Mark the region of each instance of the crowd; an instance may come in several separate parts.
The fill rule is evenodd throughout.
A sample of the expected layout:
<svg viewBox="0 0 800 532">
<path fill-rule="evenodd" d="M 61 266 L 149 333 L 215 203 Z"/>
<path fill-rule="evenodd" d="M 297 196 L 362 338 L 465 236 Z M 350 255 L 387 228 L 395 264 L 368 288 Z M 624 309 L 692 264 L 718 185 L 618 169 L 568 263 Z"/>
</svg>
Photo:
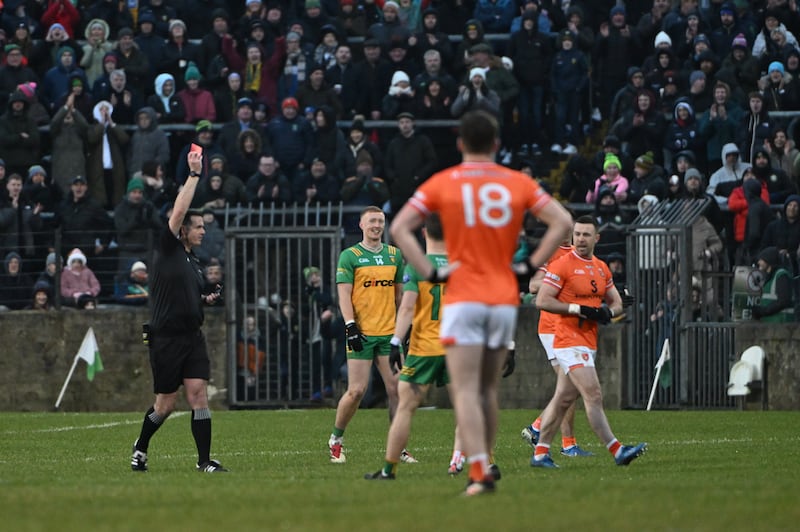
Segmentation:
<svg viewBox="0 0 800 532">
<path fill-rule="evenodd" d="M 454 119 L 475 108 L 493 113 L 502 123 L 502 145 L 497 161 L 542 176 L 549 153 L 569 155 L 569 164 L 556 189 L 568 202 L 589 204 L 601 222 L 627 223 L 631 207 L 650 195 L 660 201 L 710 195 L 715 203 L 704 214 L 722 239 L 731 262 L 751 264 L 765 247 L 774 247 L 796 272 L 800 227 L 798 221 L 800 161 L 788 118 L 772 118 L 768 112 L 800 110 L 800 14 L 793 0 L 689 0 L 308 0 L 298 3 L 275 0 L 137 0 L 119 3 L 102 0 L 9 0 L 2 7 L 0 43 L 0 249 L 18 255 L 18 275 L 6 256 L 0 303 L 14 309 L 36 304 L 33 279 L 47 266 L 47 256 L 69 257 L 75 249 L 84 256 L 83 267 L 109 261 L 120 279 L 115 295 L 120 295 L 135 262 L 148 262 L 154 230 L 164 226 L 174 199 L 187 174 L 186 155 L 192 142 L 204 147 L 203 169 L 192 207 L 215 209 L 238 204 L 313 204 L 340 201 L 352 206 L 383 205 L 387 213 L 396 212 L 427 177 L 459 160 L 451 127 L 418 128 L 417 120 Z M 602 150 L 592 157 L 578 151 L 588 132 L 608 126 Z M 369 120 L 396 120 L 397 130 L 367 128 Z M 53 294 L 48 297 L 81 306 L 83 300 L 70 293 Z M 750 175 L 761 183 L 761 194 L 748 194 Z M 757 197 L 775 209 L 750 208 Z M 57 226 L 62 232 L 58 250 L 51 234 Z M 200 260 L 220 259 L 213 250 Z"/>
</svg>

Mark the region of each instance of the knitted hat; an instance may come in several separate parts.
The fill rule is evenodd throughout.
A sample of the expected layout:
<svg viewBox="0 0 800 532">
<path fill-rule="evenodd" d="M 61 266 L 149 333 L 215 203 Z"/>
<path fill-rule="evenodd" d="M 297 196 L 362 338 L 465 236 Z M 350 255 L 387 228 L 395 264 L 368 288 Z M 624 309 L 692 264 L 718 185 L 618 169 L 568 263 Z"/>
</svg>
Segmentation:
<svg viewBox="0 0 800 532">
<path fill-rule="evenodd" d="M 55 252 L 52 252 L 47 255 L 46 260 L 46 266 L 52 264 L 56 264 L 56 260 L 57 261 Z"/>
<path fill-rule="evenodd" d="M 67 260 L 67 264 L 71 266 L 74 261 L 77 260 L 81 262 L 84 266 L 87 264 L 87 260 L 86 256 L 82 253 L 80 249 L 74 248 L 70 253 Z"/>
<path fill-rule="evenodd" d="M 137 261 L 132 264 L 130 271 L 132 273 L 139 270 L 144 270 L 146 272 L 147 268 L 144 262 L 140 261 Z"/>
<path fill-rule="evenodd" d="M 401 82 L 411 83 L 409 77 L 405 72 L 401 71 L 396 71 L 393 75 L 391 81 L 391 85 L 389 86 L 394 86 Z"/>
<path fill-rule="evenodd" d="M 777 61 L 774 61 L 769 64 L 768 69 L 768 74 L 771 74 L 775 70 L 779 71 L 782 76 L 785 72 L 784 66 L 781 62 Z"/>
<path fill-rule="evenodd" d="M 124 27 L 119 30 L 117 36 L 118 34 L 118 38 L 121 38 L 125 36 L 133 37 L 134 33 L 132 29 L 127 27 Z"/>
<path fill-rule="evenodd" d="M 758 260 L 762 260 L 769 265 L 774 266 L 778 264 L 779 260 L 779 253 L 777 247 L 773 246 L 765 247 L 758 255 Z"/>
<path fill-rule="evenodd" d="M 168 28 L 168 32 L 171 33 L 174 27 L 176 26 L 180 26 L 184 29 L 184 33 L 185 32 L 187 28 L 185 23 L 182 20 L 178 19 L 173 19 L 169 24 Z"/>
<path fill-rule="evenodd" d="M 254 105 L 252 99 L 248 97 L 243 97 L 239 99 L 238 99 L 236 107 L 238 108 L 236 109 L 243 107 L 243 106 L 247 106 L 253 109 Z"/>
<path fill-rule="evenodd" d="M 698 179 L 702 184 L 703 176 L 699 170 L 695 168 L 689 168 L 686 172 L 684 176 L 684 183 L 688 183 L 689 179 Z"/>
<path fill-rule="evenodd" d="M 185 81 L 194 80 L 200 80 L 201 78 L 200 72 L 196 65 L 191 61 L 185 72 L 184 77 Z"/>
<path fill-rule="evenodd" d="M 321 4 L 320 0 L 306 0 L 305 3 L 305 9 L 317 8 L 321 8 Z"/>
<path fill-rule="evenodd" d="M 133 190 L 144 190 L 144 182 L 138 178 L 134 178 L 129 181 L 127 186 L 126 193 L 130 193 Z"/>
<path fill-rule="evenodd" d="M 603 143 L 603 147 L 614 147 L 621 150 L 621 142 L 619 138 L 615 135 L 609 135 L 605 137 Z"/>
<path fill-rule="evenodd" d="M 357 115 L 353 120 L 350 130 L 352 131 L 355 130 L 364 133 L 366 130 L 364 122 L 363 116 Z"/>
<path fill-rule="evenodd" d="M 700 70 L 695 70 L 690 74 L 689 79 L 689 83 L 690 87 L 697 81 L 701 79 L 705 80 L 706 76 L 704 72 Z"/>
<path fill-rule="evenodd" d="M 384 3 L 383 8 L 385 9 L 388 7 L 392 7 L 397 11 L 399 11 L 399 4 L 393 0 L 389 0 Z"/>
<path fill-rule="evenodd" d="M 641 155 L 637 158 L 635 162 L 635 166 L 649 171 L 653 168 L 654 164 L 653 156 L 652 152 L 646 152 L 645 154 Z"/>
<path fill-rule="evenodd" d="M 103 57 L 102 62 L 105 63 L 110 61 L 116 63 L 114 64 L 118 63 L 118 58 L 116 54 L 112 52 L 107 52 Z"/>
<path fill-rule="evenodd" d="M 196 132 L 208 131 L 212 131 L 213 126 L 211 122 L 208 120 L 204 119 L 197 122 L 195 129 Z"/>
<path fill-rule="evenodd" d="M 477 43 L 470 48 L 469 51 L 470 54 L 481 53 L 493 54 L 493 50 L 491 46 L 487 43 Z"/>
<path fill-rule="evenodd" d="M 710 47 L 711 45 L 709 38 L 704 34 L 701 33 L 694 37 L 693 41 L 693 45 L 695 45 L 701 42 L 703 42 Z"/>
<path fill-rule="evenodd" d="M 299 107 L 298 101 L 295 98 L 291 97 L 287 97 L 282 101 L 281 105 L 281 109 L 284 109 L 288 107 L 292 107 L 297 110 Z"/>
<path fill-rule="evenodd" d="M 732 49 L 739 48 L 748 49 L 748 43 L 743 33 L 738 33 L 732 41 Z"/>
<path fill-rule="evenodd" d="M 32 178 L 35 174 L 43 174 L 46 178 L 47 174 L 47 173 L 43 167 L 39 165 L 32 165 L 28 170 L 28 179 Z"/>
<path fill-rule="evenodd" d="M 307 282 L 312 274 L 316 273 L 319 274 L 321 270 L 317 267 L 313 266 L 309 266 L 307 267 L 306 267 L 302 270 L 305 281 Z"/>
<path fill-rule="evenodd" d="M 610 153 L 606 153 L 603 165 L 603 171 L 606 172 L 608 166 L 612 164 L 616 166 L 618 170 L 622 168 L 622 165 L 620 161 L 619 157 L 614 154 L 609 152 Z"/>
<path fill-rule="evenodd" d="M 484 81 L 486 80 L 486 76 L 485 69 L 479 67 L 475 67 L 470 70 L 469 77 L 470 80 L 474 78 L 476 76 L 480 76 Z"/>
<path fill-rule="evenodd" d="M 613 18 L 615 16 L 619 14 L 625 15 L 626 13 L 625 7 L 620 5 L 615 5 L 615 6 L 611 8 L 609 14 L 609 18 Z"/>
<path fill-rule="evenodd" d="M 660 31 L 656 36 L 654 42 L 654 47 L 657 48 L 662 44 L 666 44 L 671 47 L 672 41 L 668 34 L 664 31 Z"/>
</svg>

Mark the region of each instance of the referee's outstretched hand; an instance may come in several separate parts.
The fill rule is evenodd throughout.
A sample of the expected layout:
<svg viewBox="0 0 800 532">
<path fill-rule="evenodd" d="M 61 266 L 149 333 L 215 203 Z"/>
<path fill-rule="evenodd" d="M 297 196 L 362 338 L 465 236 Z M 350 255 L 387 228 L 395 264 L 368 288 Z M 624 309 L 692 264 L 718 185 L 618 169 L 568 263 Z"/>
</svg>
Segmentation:
<svg viewBox="0 0 800 532">
<path fill-rule="evenodd" d="M 347 344 L 350 350 L 358 352 L 363 351 L 363 343 L 366 339 L 354 321 L 350 323 L 346 324 L 346 334 Z"/>
</svg>

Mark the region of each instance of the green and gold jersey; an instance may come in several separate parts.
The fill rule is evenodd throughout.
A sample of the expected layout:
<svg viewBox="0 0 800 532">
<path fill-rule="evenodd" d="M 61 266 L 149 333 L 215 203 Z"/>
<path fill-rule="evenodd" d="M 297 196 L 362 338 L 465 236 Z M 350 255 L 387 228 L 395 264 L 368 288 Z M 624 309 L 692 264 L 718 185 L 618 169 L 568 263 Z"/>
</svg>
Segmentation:
<svg viewBox="0 0 800 532">
<path fill-rule="evenodd" d="M 363 334 L 367 336 L 375 336 L 392 335 L 394 331 L 396 314 L 395 284 L 402 282 L 402 257 L 399 249 L 390 245 L 384 245 L 378 254 L 368 250 L 359 243 L 341 252 L 337 268 L 336 279 L 337 284 L 344 283 L 353 285 L 352 300 L 356 323 Z"/>
<path fill-rule="evenodd" d="M 420 277 L 416 270 L 411 265 L 407 265 L 403 276 L 404 290 L 418 293 L 413 318 L 409 348 L 409 354 L 420 356 L 435 356 L 444 354 L 444 349 L 440 341 L 440 324 L 445 288 L 445 283 L 433 283 Z M 448 264 L 447 255 L 431 254 L 427 257 L 436 269 Z"/>
</svg>

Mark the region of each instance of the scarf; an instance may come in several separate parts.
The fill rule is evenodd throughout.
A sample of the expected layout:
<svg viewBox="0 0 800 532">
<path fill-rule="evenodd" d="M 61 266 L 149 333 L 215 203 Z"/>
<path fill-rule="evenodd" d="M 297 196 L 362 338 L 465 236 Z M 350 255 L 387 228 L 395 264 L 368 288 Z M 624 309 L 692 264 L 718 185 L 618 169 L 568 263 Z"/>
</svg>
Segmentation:
<svg viewBox="0 0 800 532">
<path fill-rule="evenodd" d="M 288 81 L 286 89 L 287 89 L 287 94 L 292 95 L 296 94 L 299 85 L 305 81 L 306 77 L 306 70 L 307 66 L 306 61 L 306 56 L 300 49 L 298 51 L 288 55 L 284 69 L 284 76 Z"/>
<path fill-rule="evenodd" d="M 255 65 L 248 63 L 245 68 L 245 89 L 257 94 L 259 91 L 261 79 L 261 75 L 262 63 L 255 64 Z"/>
</svg>

